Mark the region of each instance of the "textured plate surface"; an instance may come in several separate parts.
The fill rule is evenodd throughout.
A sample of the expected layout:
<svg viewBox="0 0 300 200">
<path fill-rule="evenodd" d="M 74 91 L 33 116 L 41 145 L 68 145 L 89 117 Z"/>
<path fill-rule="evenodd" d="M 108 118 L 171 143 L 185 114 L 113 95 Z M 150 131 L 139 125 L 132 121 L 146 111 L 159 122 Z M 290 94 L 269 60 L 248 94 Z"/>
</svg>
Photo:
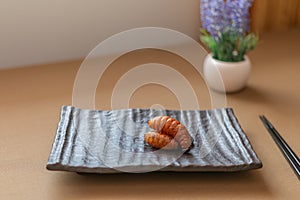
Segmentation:
<svg viewBox="0 0 300 200">
<path fill-rule="evenodd" d="M 109 111 L 95 110 L 84 110 L 69 106 L 63 106 L 55 138 L 47 165 L 47 169 L 54 170 L 94 173 L 148 172 L 157 170 L 164 171 L 238 171 L 261 168 L 262 164 L 253 149 L 249 141 L 240 126 L 231 108 L 227 108 L 211 110 L 163 110 L 141 109 L 107 110 Z M 186 126 L 193 139 L 193 145 L 189 152 L 184 153 L 177 151 L 156 150 L 144 143 L 144 134 L 151 130 L 147 124 L 148 120 L 156 116 L 167 115 L 177 119 Z"/>
</svg>

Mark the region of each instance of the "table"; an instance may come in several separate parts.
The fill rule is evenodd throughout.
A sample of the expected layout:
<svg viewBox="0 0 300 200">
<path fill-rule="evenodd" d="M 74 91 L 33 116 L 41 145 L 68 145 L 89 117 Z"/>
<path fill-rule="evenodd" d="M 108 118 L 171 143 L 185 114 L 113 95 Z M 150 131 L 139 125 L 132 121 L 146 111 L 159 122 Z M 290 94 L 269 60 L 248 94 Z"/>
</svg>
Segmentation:
<svg viewBox="0 0 300 200">
<path fill-rule="evenodd" d="M 238 93 L 227 94 L 227 106 L 233 108 L 240 123 L 264 165 L 262 169 L 244 172 L 232 173 L 159 173 L 104 175 L 79 175 L 75 173 L 46 171 L 46 165 L 58 123 L 61 105 L 72 105 L 72 90 L 77 71 L 82 61 L 76 61 L 14 69 L 0 71 L 0 181 L 0 199 L 49 199 L 53 200 L 84 199 L 222 199 L 297 199 L 300 195 L 299 181 L 260 121 L 258 115 L 262 114 L 266 115 L 298 155 L 300 155 L 300 135 L 299 131 L 300 111 L 300 30 L 292 30 L 288 32 L 267 33 L 262 35 L 260 44 L 254 51 L 249 54 L 253 65 L 250 79 L 246 88 Z M 110 109 L 110 99 L 114 85 L 121 76 L 134 66 L 150 62 L 159 62 L 173 67 L 185 76 L 190 82 L 203 109 L 209 109 L 211 105 L 207 89 L 202 79 L 186 61 L 170 53 L 148 49 L 129 53 L 121 57 L 112 64 L 99 82 L 96 95 L 96 109 Z M 148 107 L 157 102 L 169 109 L 178 109 L 179 103 L 173 93 L 163 86 L 151 84 L 138 88 L 129 101 L 129 107 Z"/>
</svg>

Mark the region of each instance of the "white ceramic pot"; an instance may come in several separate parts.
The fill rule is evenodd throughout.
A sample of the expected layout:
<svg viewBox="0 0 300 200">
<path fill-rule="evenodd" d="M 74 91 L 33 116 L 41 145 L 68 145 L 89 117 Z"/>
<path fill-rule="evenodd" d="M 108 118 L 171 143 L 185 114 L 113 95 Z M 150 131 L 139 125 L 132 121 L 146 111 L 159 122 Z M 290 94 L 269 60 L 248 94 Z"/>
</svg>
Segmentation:
<svg viewBox="0 0 300 200">
<path fill-rule="evenodd" d="M 244 61 L 238 62 L 225 62 L 217 60 L 212 57 L 212 54 L 208 54 L 205 59 L 203 68 L 204 76 L 208 85 L 213 89 L 220 92 L 226 92 L 228 93 L 233 92 L 237 92 L 245 87 L 250 74 L 251 68 L 251 63 L 248 57 L 246 55 Z"/>
</svg>

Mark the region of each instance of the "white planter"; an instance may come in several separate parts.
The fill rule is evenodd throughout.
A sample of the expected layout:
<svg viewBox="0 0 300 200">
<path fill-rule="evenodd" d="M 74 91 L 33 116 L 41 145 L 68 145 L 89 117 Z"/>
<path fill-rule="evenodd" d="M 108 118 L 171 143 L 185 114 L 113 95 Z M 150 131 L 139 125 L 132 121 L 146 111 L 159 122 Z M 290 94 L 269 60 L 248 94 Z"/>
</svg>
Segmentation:
<svg viewBox="0 0 300 200">
<path fill-rule="evenodd" d="M 240 62 L 225 62 L 217 60 L 212 57 L 212 54 L 208 54 L 205 59 L 203 68 L 204 76 L 209 87 L 217 91 L 230 93 L 231 92 L 237 92 L 245 87 L 250 74 L 251 68 L 251 63 L 248 57 L 245 55 L 245 60 Z"/>
</svg>

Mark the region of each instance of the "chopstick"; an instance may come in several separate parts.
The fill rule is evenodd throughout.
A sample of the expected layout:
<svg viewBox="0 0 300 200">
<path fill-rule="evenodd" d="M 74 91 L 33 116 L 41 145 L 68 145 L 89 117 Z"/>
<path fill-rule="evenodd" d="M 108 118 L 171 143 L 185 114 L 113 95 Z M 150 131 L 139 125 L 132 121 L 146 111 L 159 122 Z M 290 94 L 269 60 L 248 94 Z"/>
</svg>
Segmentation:
<svg viewBox="0 0 300 200">
<path fill-rule="evenodd" d="M 261 115 L 259 116 L 264 125 L 277 145 L 294 171 L 300 181 L 300 161 L 298 157 L 285 141 L 274 127 L 267 119 L 264 115 Z"/>
</svg>

